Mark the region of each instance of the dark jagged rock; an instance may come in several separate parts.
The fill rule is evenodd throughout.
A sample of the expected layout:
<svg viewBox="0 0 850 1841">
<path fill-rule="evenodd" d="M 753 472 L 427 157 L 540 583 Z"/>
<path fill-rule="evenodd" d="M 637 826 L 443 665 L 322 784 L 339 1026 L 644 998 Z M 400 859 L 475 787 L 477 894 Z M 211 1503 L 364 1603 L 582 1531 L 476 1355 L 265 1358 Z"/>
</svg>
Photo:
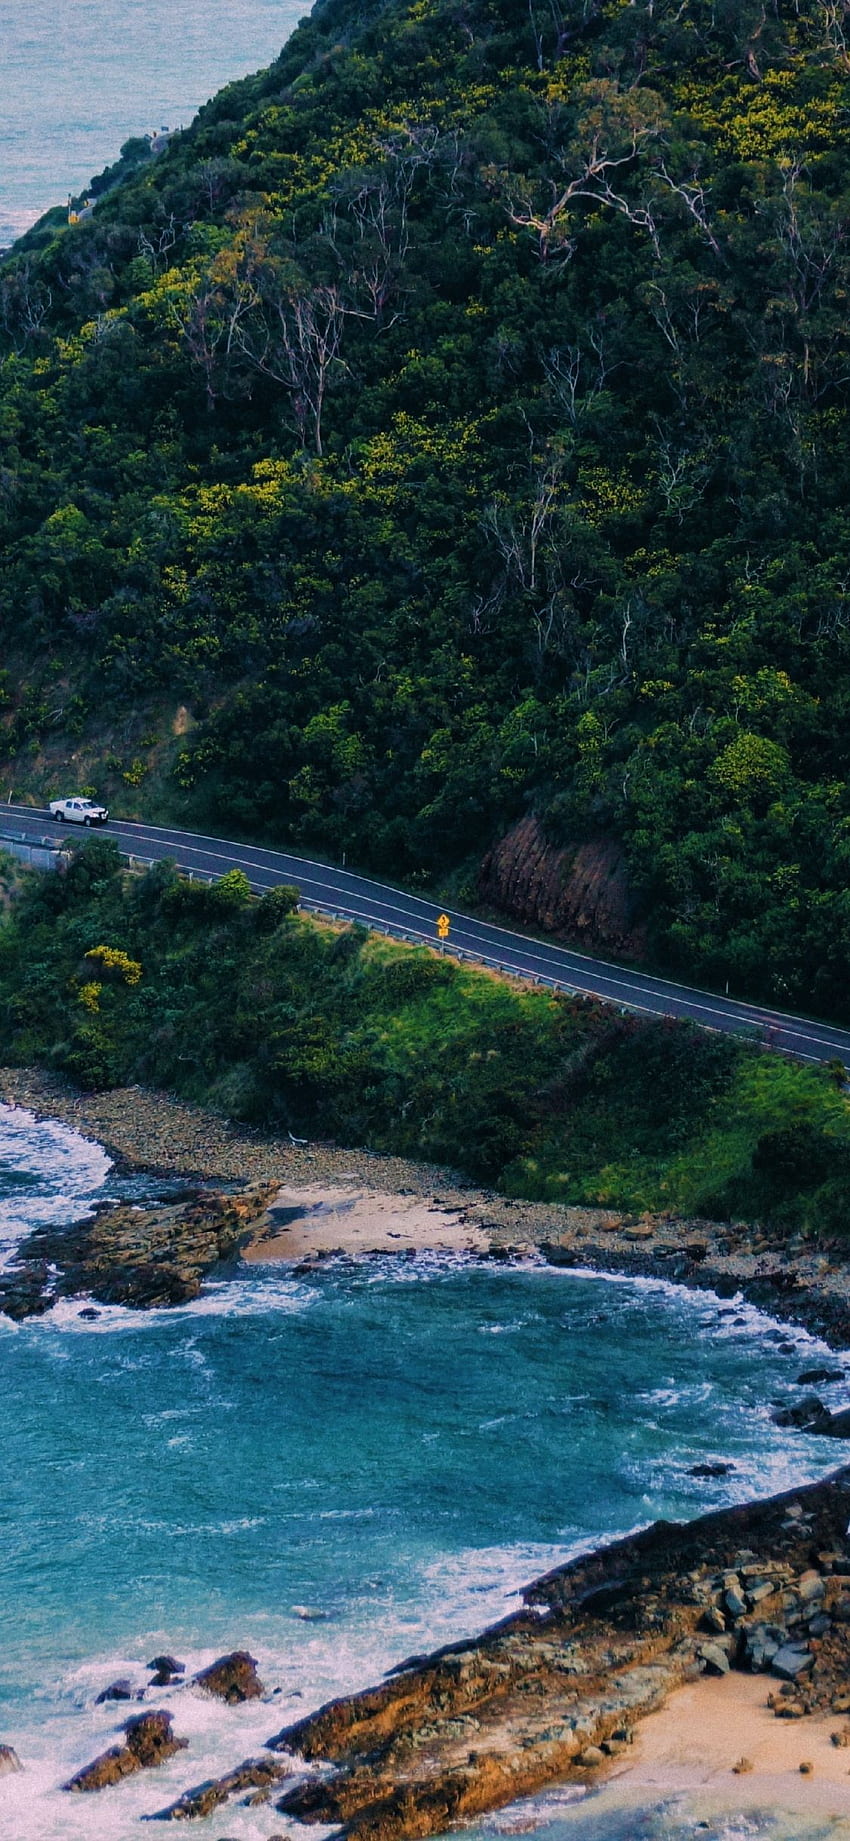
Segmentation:
<svg viewBox="0 0 850 1841">
<path fill-rule="evenodd" d="M 842 1621 L 841 1606 L 850 1607 L 850 1562 L 844 1540 L 850 1514 L 850 1467 L 824 1482 L 765 1502 L 737 1505 L 684 1525 L 663 1522 L 548 1573 L 525 1591 L 525 1607 L 475 1638 L 400 1664 L 379 1686 L 329 1704 L 271 1737 L 269 1750 L 293 1751 L 336 1770 L 308 1775 L 276 1801 L 279 1812 L 305 1823 L 335 1824 L 348 1841 L 395 1841 L 440 1832 L 555 1781 L 596 1769 L 627 1740 L 634 1723 L 683 1681 L 740 1667 L 770 1673 L 785 1683 L 773 1702 L 778 1717 L 803 1717 L 813 1709 L 850 1710 L 850 1625 Z"/>
<path fill-rule="evenodd" d="M 780 1427 L 793 1428 L 821 1433 L 830 1425 L 832 1418 L 830 1411 L 817 1395 L 807 1395 L 801 1400 L 788 1407 L 777 1408 L 771 1415 L 773 1422 Z"/>
<path fill-rule="evenodd" d="M 18 1320 L 45 1312 L 58 1297 L 88 1293 L 99 1302 L 149 1310 L 188 1302 L 199 1294 L 204 1275 L 225 1260 L 235 1258 L 278 1186 L 271 1183 L 256 1183 L 237 1196 L 198 1192 L 190 1200 L 147 1208 L 104 1206 L 89 1219 L 66 1230 L 38 1229 L 22 1246 L 20 1261 L 0 1278 L 0 1311 Z"/>
<path fill-rule="evenodd" d="M 101 1704 L 111 1701 L 128 1701 L 142 1698 L 143 1690 L 134 1687 L 129 1678 L 120 1678 L 110 1684 L 97 1695 L 95 1704 Z"/>
<path fill-rule="evenodd" d="M 185 1664 L 170 1655 L 160 1655 L 152 1659 L 146 1666 L 154 1672 L 150 1685 L 158 1687 L 171 1685 L 185 1674 Z"/>
<path fill-rule="evenodd" d="M 716 1462 L 712 1463 L 700 1463 L 690 1467 L 689 1474 L 695 1477 L 709 1479 L 721 1478 L 735 1471 L 735 1465 L 729 1462 Z"/>
<path fill-rule="evenodd" d="M 716 1644 L 707 1644 L 701 1646 L 697 1653 L 698 1657 L 705 1665 L 707 1674 L 724 1675 L 730 1672 L 730 1661 L 725 1649 Z"/>
<path fill-rule="evenodd" d="M 793 1427 L 808 1433 L 835 1438 L 850 1438 L 850 1407 L 833 1412 L 815 1395 L 809 1395 L 790 1407 L 782 1407 L 772 1413 L 771 1417 L 776 1424 L 783 1427 Z"/>
<path fill-rule="evenodd" d="M 775 1653 L 771 1662 L 771 1671 L 780 1678 L 795 1681 L 814 1667 L 815 1657 L 813 1651 L 807 1647 L 788 1644 L 784 1644 Z"/>
<path fill-rule="evenodd" d="M 22 1321 L 30 1317 L 44 1314 L 51 1307 L 54 1300 L 51 1291 L 51 1272 L 46 1260 L 24 1258 L 5 1270 L 0 1279 L 0 1311 L 15 1321 Z"/>
<path fill-rule="evenodd" d="M 836 1368 L 815 1367 L 804 1371 L 797 1376 L 797 1384 L 808 1386 L 842 1381 L 844 1377 L 844 1371 Z"/>
<path fill-rule="evenodd" d="M 14 1748 L 6 1744 L 0 1744 L 0 1776 L 22 1771 L 23 1766 Z"/>
<path fill-rule="evenodd" d="M 146 1820 L 177 1820 L 200 1819 L 209 1815 L 234 1795 L 245 1789 L 266 1790 L 289 1775 L 288 1767 L 273 1758 L 250 1759 L 219 1778 L 211 1780 L 185 1792 L 173 1803 Z"/>
<path fill-rule="evenodd" d="M 192 1681 L 206 1692 L 231 1704 L 236 1704 L 261 1697 L 264 1691 L 256 1671 L 256 1660 L 246 1652 L 237 1651 L 220 1658 L 214 1663 L 194 1676 Z"/>
<path fill-rule="evenodd" d="M 113 1747 L 96 1758 L 63 1786 L 66 1791 L 85 1793 L 94 1792 L 114 1784 L 142 1769 L 154 1768 L 188 1746 L 188 1740 L 175 1738 L 171 1730 L 173 1717 L 169 1711 L 157 1710 L 138 1715 L 124 1724 L 125 1745 Z"/>
</svg>

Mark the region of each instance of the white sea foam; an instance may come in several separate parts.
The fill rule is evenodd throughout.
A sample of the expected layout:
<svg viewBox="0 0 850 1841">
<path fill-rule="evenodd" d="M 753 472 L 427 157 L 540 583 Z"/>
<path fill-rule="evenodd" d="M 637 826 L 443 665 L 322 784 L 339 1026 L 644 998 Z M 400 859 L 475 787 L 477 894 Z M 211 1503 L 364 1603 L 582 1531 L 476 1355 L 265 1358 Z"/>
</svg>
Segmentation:
<svg viewBox="0 0 850 1841">
<path fill-rule="evenodd" d="M 749 1341 L 755 1336 L 779 1334 L 803 1355 L 816 1355 L 834 1362 L 841 1359 L 841 1354 L 805 1327 L 783 1321 L 751 1302 L 740 1292 L 728 1299 L 708 1288 L 696 1291 L 685 1283 L 649 1275 L 637 1275 L 560 1265 L 556 1267 L 533 1267 L 534 1272 L 542 1271 L 556 1279 L 578 1280 L 666 1297 L 703 1313 L 708 1303 L 717 1311 L 716 1327 L 711 1327 L 712 1340 L 726 1335 Z"/>
<path fill-rule="evenodd" d="M 28 1110 L 0 1103 L 0 1178 L 10 1185 L 8 1194 L 0 1190 L 0 1265 L 7 1262 L 23 1236 L 38 1226 L 61 1225 L 87 1214 L 102 1189 L 113 1165 L 105 1149 L 57 1121 L 36 1119 Z"/>
<path fill-rule="evenodd" d="M 96 1703 L 96 1696 L 109 1682 L 126 1676 L 134 1687 L 145 1689 L 150 1678 L 144 1662 L 171 1646 L 168 1631 L 151 1631 L 139 1642 L 139 1654 L 101 1653 L 45 1684 L 33 1709 L 33 1721 L 14 1736 L 25 1769 L 21 1774 L 0 1778 L 0 1832 L 21 1841 L 131 1841 L 140 1834 L 138 1820 L 166 1806 L 189 1787 L 216 1776 L 250 1756 L 260 1754 L 270 1738 L 330 1695 L 368 1685 L 398 1657 L 398 1646 L 389 1651 L 368 1629 L 349 1634 L 332 1625 L 292 1622 L 292 1628 L 305 1636 L 285 1649 L 251 1643 L 267 1693 L 265 1699 L 230 1708 L 193 1687 L 191 1677 L 216 1659 L 221 1650 L 203 1648 L 180 1651 L 187 1672 L 181 1681 L 164 1689 L 148 1689 L 143 1703 Z M 144 1772 L 92 1797 L 68 1796 L 60 1787 L 77 1769 L 120 1739 L 124 1721 L 147 1707 L 172 1712 L 175 1735 L 189 1740 L 189 1748 L 155 1772 Z M 238 1841 L 265 1841 L 274 1818 L 271 1809 L 246 1810 L 233 1802 L 219 1812 L 213 1834 L 224 1833 Z M 327 1832 L 310 1827 L 311 1841 Z M 211 1833 L 208 1823 L 199 1826 L 199 1835 Z"/>
</svg>

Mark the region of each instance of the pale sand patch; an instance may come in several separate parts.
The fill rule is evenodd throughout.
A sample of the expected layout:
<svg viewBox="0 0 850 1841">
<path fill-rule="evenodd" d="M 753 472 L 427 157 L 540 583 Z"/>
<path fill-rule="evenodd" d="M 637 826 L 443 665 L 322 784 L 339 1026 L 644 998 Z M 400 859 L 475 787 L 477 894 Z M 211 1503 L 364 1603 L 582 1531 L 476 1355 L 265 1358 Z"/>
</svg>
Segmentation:
<svg viewBox="0 0 850 1841">
<path fill-rule="evenodd" d="M 767 1695 L 781 1686 L 770 1678 L 734 1672 L 719 1678 L 704 1678 L 673 1693 L 662 1709 L 642 1720 L 636 1729 L 634 1751 L 623 1769 L 618 1759 L 617 1777 L 632 1791 L 639 1789 L 667 1792 L 685 1791 L 706 1793 L 711 1804 L 742 1810 L 753 1806 L 825 1813 L 850 1820 L 850 1749 L 833 1747 L 829 1734 L 844 1727 L 846 1716 L 832 1714 L 795 1720 L 778 1720 L 767 1706 Z M 745 1774 L 735 1775 L 732 1766 L 746 1756 L 754 1768 Z M 815 1766 L 812 1775 L 801 1775 L 799 1767 L 804 1760 Z"/>
<path fill-rule="evenodd" d="M 350 1255 L 431 1251 L 453 1253 L 487 1252 L 491 1238 L 458 1214 L 415 1196 L 391 1196 L 372 1189 L 315 1185 L 282 1188 L 241 1255 L 249 1262 L 300 1261 L 340 1251 Z"/>
</svg>

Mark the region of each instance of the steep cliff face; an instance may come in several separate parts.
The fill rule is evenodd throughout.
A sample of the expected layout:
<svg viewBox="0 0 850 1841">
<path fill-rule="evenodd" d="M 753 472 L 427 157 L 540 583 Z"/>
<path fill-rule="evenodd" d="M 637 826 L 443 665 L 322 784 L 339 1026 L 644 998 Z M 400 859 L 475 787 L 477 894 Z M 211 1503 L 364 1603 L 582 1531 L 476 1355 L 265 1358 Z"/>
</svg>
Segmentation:
<svg viewBox="0 0 850 1841">
<path fill-rule="evenodd" d="M 510 916 L 530 925 L 637 959 L 645 952 L 646 938 L 629 885 L 624 854 L 615 840 L 602 838 L 586 842 L 574 849 L 556 848 L 547 842 L 537 818 L 530 814 L 518 822 L 483 860 L 479 885 L 482 898 Z"/>
</svg>

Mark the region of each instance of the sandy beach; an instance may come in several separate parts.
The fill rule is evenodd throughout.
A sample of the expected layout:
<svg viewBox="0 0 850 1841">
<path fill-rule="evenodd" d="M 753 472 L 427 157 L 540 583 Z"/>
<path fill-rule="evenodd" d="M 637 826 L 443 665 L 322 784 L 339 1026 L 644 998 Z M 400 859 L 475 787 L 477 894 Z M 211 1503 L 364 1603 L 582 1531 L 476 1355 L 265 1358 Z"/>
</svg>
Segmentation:
<svg viewBox="0 0 850 1841">
<path fill-rule="evenodd" d="M 55 1118 L 101 1144 L 124 1165 L 163 1175 L 195 1179 L 207 1185 L 277 1182 L 282 1188 L 273 1213 L 258 1231 L 257 1244 L 246 1249 L 247 1259 L 302 1259 L 312 1254 L 421 1251 L 482 1252 L 492 1248 L 530 1252 L 544 1240 L 572 1232 L 580 1238 L 599 1222 L 611 1219 L 605 1211 L 512 1201 L 466 1183 L 457 1171 L 400 1157 L 277 1136 L 235 1124 L 210 1111 L 143 1088 L 116 1089 L 100 1093 L 81 1093 L 39 1070 L 0 1068 L 0 1102 L 25 1108 L 39 1118 Z M 305 1217 L 297 1222 L 286 1212 L 296 1210 Z"/>
<path fill-rule="evenodd" d="M 773 1807 L 845 1817 L 850 1827 L 850 1747 L 833 1745 L 831 1735 L 847 1725 L 841 1715 L 811 1716 L 801 1720 L 777 1719 L 766 1700 L 779 1684 L 767 1676 L 733 1672 L 721 1678 L 706 1677 L 671 1694 L 663 1709 L 644 1718 L 636 1730 L 633 1757 L 610 1773 L 630 1788 L 660 1795 L 671 1792 L 706 1792 L 714 1806 L 741 1809 Z M 752 1768 L 734 1771 L 742 1759 Z M 801 1772 L 800 1764 L 812 1765 L 811 1772 Z"/>
<path fill-rule="evenodd" d="M 481 1229 L 466 1221 L 457 1211 L 416 1196 L 394 1196 L 366 1187 L 344 1187 L 341 1178 L 339 1187 L 316 1184 L 282 1187 L 249 1245 L 243 1250 L 243 1258 L 250 1263 L 278 1260 L 302 1261 L 341 1252 L 353 1256 L 380 1253 L 487 1253 L 490 1241 Z"/>
<path fill-rule="evenodd" d="M 0 1068 L 0 1101 L 24 1107 L 40 1118 L 56 1118 L 100 1143 L 126 1166 L 215 1185 L 280 1184 L 279 1209 L 303 1208 L 303 1222 L 279 1212 L 258 1229 L 258 1250 L 248 1248 L 248 1258 L 302 1259 L 334 1251 L 403 1253 L 432 1250 L 520 1257 L 540 1251 L 558 1264 L 661 1278 L 733 1297 L 738 1292 L 784 1320 L 802 1325 L 839 1348 L 850 1346 L 850 1265 L 800 1243 L 790 1246 L 749 1224 L 663 1216 L 625 1216 L 610 1209 L 515 1199 L 473 1186 L 451 1169 L 367 1150 L 299 1140 L 242 1126 L 206 1109 L 139 1086 L 85 1094 L 39 1069 Z"/>
</svg>

